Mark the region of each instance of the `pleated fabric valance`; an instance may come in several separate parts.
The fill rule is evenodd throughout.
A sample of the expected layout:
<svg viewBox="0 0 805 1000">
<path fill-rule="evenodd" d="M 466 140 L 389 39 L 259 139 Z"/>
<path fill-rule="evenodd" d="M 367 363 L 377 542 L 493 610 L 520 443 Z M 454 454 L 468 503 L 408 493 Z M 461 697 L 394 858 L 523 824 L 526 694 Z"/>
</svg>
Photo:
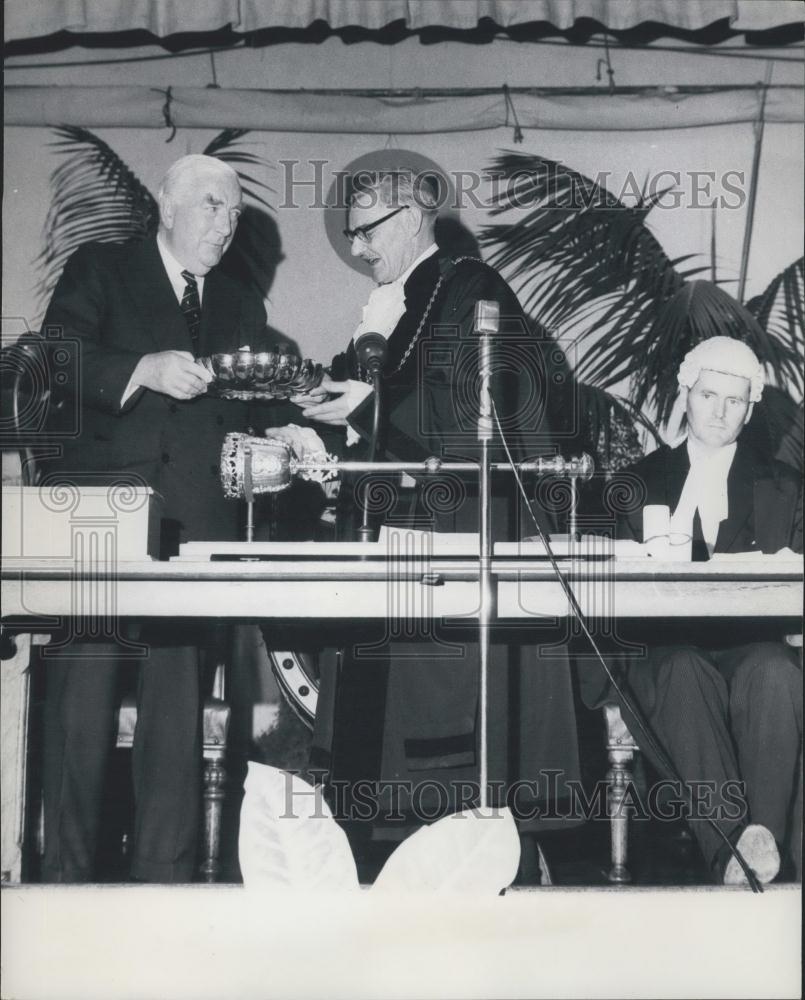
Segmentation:
<svg viewBox="0 0 805 1000">
<path fill-rule="evenodd" d="M 63 31 L 79 34 L 144 30 L 160 38 L 180 33 L 204 33 L 226 27 L 240 34 L 274 28 L 306 28 L 315 22 L 324 22 L 334 29 L 358 27 L 376 31 L 396 21 L 415 31 L 434 26 L 471 31 L 481 21 L 490 21 L 504 28 L 544 21 L 564 31 L 580 20 L 592 20 L 614 31 L 625 31 L 646 21 L 692 32 L 726 19 L 735 31 L 760 31 L 804 20 L 805 9 L 799 0 L 381 0 L 194 0 L 44 0 L 26 0 L 5 4 L 5 38 L 7 42 L 46 36 Z"/>
</svg>

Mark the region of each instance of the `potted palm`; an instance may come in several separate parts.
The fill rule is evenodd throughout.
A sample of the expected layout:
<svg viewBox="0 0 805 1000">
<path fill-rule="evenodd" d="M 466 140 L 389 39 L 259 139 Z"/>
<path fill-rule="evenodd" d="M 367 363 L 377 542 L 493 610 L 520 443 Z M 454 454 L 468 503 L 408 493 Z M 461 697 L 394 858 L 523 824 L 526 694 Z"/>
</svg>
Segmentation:
<svg viewBox="0 0 805 1000">
<path fill-rule="evenodd" d="M 800 258 L 776 276 L 763 293 L 743 305 L 714 281 L 701 277 L 713 264 L 695 263 L 693 254 L 671 260 L 647 225 L 648 215 L 666 192 L 643 195 L 635 205 L 626 204 L 603 186 L 561 163 L 534 155 L 506 151 L 494 159 L 489 171 L 499 180 L 490 214 L 494 220 L 478 236 L 492 263 L 509 275 L 526 310 L 550 332 L 573 338 L 581 356 L 572 374 L 572 387 L 587 419 L 586 436 L 604 467 L 627 462 L 635 444 L 631 437 L 623 455 L 624 420 L 646 424 L 646 411 L 660 430 L 669 430 L 677 396 L 676 371 L 685 353 L 699 341 L 718 334 L 747 340 L 766 367 L 770 382 L 752 430 L 779 458 L 801 465 L 803 330 L 805 326 L 805 258 Z M 614 395 L 613 388 L 626 384 L 626 395 Z"/>
</svg>

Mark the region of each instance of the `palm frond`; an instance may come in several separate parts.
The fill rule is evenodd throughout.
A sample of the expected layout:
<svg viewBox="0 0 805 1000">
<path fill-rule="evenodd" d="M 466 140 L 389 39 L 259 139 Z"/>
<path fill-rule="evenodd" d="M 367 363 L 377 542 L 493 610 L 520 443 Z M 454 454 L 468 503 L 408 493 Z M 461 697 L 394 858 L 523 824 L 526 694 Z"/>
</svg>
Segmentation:
<svg viewBox="0 0 805 1000">
<path fill-rule="evenodd" d="M 259 155 L 245 150 L 238 144 L 243 137 L 248 134 L 249 130 L 240 128 L 229 128 L 223 130 L 209 142 L 203 151 L 205 155 L 213 156 L 231 165 L 238 173 L 242 189 L 247 198 L 271 211 L 273 206 L 258 192 L 262 190 L 274 193 L 274 189 L 262 181 L 244 172 L 242 166 L 251 166 L 265 169 L 269 162 Z"/>
<path fill-rule="evenodd" d="M 158 220 L 158 209 L 155 199 L 125 163 L 111 147 L 89 130 L 80 127 L 62 126 L 54 130 L 59 139 L 51 144 L 66 156 L 50 177 L 53 196 L 44 227 L 44 249 L 36 260 L 40 275 L 37 290 L 40 302 L 47 302 L 68 257 L 82 244 L 90 241 L 121 242 L 142 237 L 155 230 Z"/>
<path fill-rule="evenodd" d="M 662 304 L 647 303 L 644 308 L 624 306 L 606 321 L 615 320 L 607 337 L 583 356 L 577 375 L 604 386 L 612 386 L 627 377 L 631 380 L 630 399 L 638 409 L 647 404 L 654 406 L 659 424 L 665 424 L 670 416 L 678 391 L 676 373 L 685 354 L 700 341 L 719 335 L 735 337 L 748 343 L 782 385 L 797 377 L 798 362 L 795 354 L 776 338 L 769 337 L 752 314 L 725 291 L 708 281 L 698 280 L 685 283 Z M 637 318 L 628 323 L 631 313 L 636 313 Z"/>
<path fill-rule="evenodd" d="M 767 331 L 751 312 L 717 285 L 697 278 L 708 265 L 695 266 L 690 255 L 671 260 L 648 228 L 647 215 L 665 192 L 642 193 L 635 205 L 626 205 L 602 185 L 555 161 L 533 155 L 506 152 L 497 157 L 489 169 L 498 184 L 490 215 L 518 211 L 521 217 L 514 223 L 488 225 L 481 232 L 479 243 L 492 251 L 488 260 L 509 274 L 525 308 L 549 329 L 571 336 L 586 349 L 576 373 L 579 380 L 607 389 L 628 379 L 630 401 L 638 410 L 647 404 L 655 406 L 659 425 L 667 423 L 677 394 L 676 371 L 686 352 L 699 341 L 718 334 L 747 340 L 781 386 L 799 378 L 800 353 L 791 338 Z M 797 283 L 793 277 L 779 286 L 786 303 Z"/>
<path fill-rule="evenodd" d="M 249 133 L 247 129 L 230 128 L 222 131 L 210 141 L 204 150 L 205 155 L 214 156 L 229 164 L 237 171 L 247 204 L 242 216 L 233 242 L 221 264 L 225 270 L 255 287 L 263 298 L 267 296 L 278 265 L 282 258 L 278 228 L 270 214 L 274 209 L 259 191 L 274 192 L 272 187 L 243 170 L 243 166 L 254 167 L 265 170 L 270 164 L 261 156 L 243 149 L 239 142 Z"/>
<path fill-rule="evenodd" d="M 279 264 L 283 259 L 279 232 L 274 216 L 263 209 L 247 204 L 242 215 L 232 244 L 222 259 L 221 268 L 240 280 L 252 285 L 259 293 L 262 298 L 267 298 Z"/>
<path fill-rule="evenodd" d="M 521 153 L 503 153 L 494 160 L 489 171 L 497 178 L 497 193 L 493 198 L 492 217 L 516 210 L 520 217 L 514 223 L 483 226 L 479 239 L 482 246 L 492 249 L 489 263 L 509 273 L 526 310 L 551 329 L 575 322 L 587 307 L 609 297 L 651 293 L 652 299 L 673 293 L 684 280 L 646 225 L 645 218 L 664 192 L 645 196 L 634 206 L 624 204 L 602 185 L 556 161 Z"/>
<path fill-rule="evenodd" d="M 787 464 L 801 473 L 803 469 L 803 404 L 794 400 L 785 390 L 775 386 L 766 386 L 761 401 L 755 405 L 751 418 L 742 433 L 742 437 L 748 440 L 759 453 L 773 457 Z"/>
<path fill-rule="evenodd" d="M 805 257 L 801 257 L 778 274 L 761 294 L 748 301 L 746 306 L 766 332 L 786 346 L 800 360 L 792 376 L 792 381 L 801 394 L 803 390 L 802 360 L 805 353 Z"/>
<path fill-rule="evenodd" d="M 546 397 L 547 415 L 558 440 L 562 441 L 562 452 L 567 455 L 589 452 L 593 455 L 597 469 L 613 471 L 642 457 L 639 433 L 640 427 L 658 444 L 662 442 L 657 428 L 628 400 L 595 385 L 579 381 L 560 345 L 554 342 L 554 347 L 545 353 L 547 381 L 551 388 Z M 536 329 L 539 325 L 532 319 L 531 324 Z M 543 331 L 544 336 L 550 341 L 550 335 Z"/>
<path fill-rule="evenodd" d="M 583 416 L 582 436 L 584 440 L 582 446 L 592 451 L 597 469 L 607 472 L 613 472 L 631 465 L 644 454 L 639 439 L 638 428 L 643 428 L 658 446 L 663 441 L 656 426 L 629 401 L 597 386 L 575 381 L 574 387 L 579 413 Z"/>
</svg>

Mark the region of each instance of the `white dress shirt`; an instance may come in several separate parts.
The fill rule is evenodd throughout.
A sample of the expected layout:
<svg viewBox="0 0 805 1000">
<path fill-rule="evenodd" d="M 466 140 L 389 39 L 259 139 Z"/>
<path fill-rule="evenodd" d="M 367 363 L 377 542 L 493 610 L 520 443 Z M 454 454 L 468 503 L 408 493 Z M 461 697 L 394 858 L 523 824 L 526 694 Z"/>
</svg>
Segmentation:
<svg viewBox="0 0 805 1000">
<path fill-rule="evenodd" d="M 162 261 L 178 302 L 181 304 L 187 283 L 181 272 L 188 269 L 179 263 L 158 235 L 157 240 L 157 245 Z M 195 275 L 198 289 L 199 301 L 203 302 L 203 292 L 205 276 Z"/>
</svg>

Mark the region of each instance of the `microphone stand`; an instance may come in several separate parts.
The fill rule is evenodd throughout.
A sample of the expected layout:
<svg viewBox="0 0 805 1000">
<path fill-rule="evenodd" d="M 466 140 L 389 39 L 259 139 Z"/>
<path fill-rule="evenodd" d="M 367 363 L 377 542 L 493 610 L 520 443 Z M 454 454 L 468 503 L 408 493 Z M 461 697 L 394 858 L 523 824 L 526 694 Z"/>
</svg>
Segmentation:
<svg viewBox="0 0 805 1000">
<path fill-rule="evenodd" d="M 491 471 L 490 448 L 493 432 L 492 407 L 490 391 L 492 342 L 489 334 L 497 332 L 499 317 L 499 303 L 488 301 L 476 302 L 474 326 L 479 336 L 479 371 L 480 391 L 478 424 L 479 460 L 479 580 L 480 594 L 479 623 L 479 807 L 485 809 L 488 804 L 488 682 L 491 636 L 491 626 L 496 616 L 496 594 L 492 573 Z"/>
<path fill-rule="evenodd" d="M 380 370 L 372 371 L 374 398 L 372 432 L 369 451 L 369 463 L 375 463 L 378 447 L 380 432 L 380 425 L 382 409 L 382 374 Z M 375 528 L 370 524 L 369 505 L 369 492 L 367 488 L 364 492 L 362 503 L 362 520 L 361 525 L 358 529 L 358 538 L 360 542 L 373 542 L 375 538 Z"/>
<path fill-rule="evenodd" d="M 356 354 L 360 363 L 364 365 L 371 376 L 374 394 L 373 419 L 368 460 L 371 464 L 375 462 L 380 441 L 383 396 L 382 389 L 382 373 L 387 354 L 387 342 L 380 334 L 369 332 L 360 336 L 355 345 Z M 358 529 L 358 538 L 360 542 L 373 542 L 375 538 L 375 531 L 370 521 L 368 488 L 364 493 L 362 504 L 362 518 L 361 525 Z"/>
</svg>

